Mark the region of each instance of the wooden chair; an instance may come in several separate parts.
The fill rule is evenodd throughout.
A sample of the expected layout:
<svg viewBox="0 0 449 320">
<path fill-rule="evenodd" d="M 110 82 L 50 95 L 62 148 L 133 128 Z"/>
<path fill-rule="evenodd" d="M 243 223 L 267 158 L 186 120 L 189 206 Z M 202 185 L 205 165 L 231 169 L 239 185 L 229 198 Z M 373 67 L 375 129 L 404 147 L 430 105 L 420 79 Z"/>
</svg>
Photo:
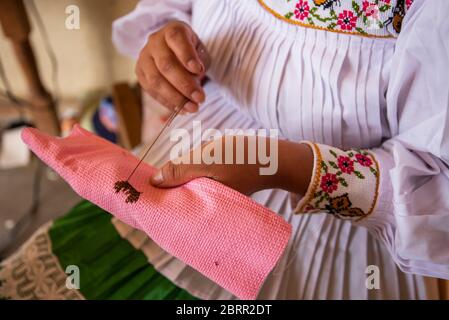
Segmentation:
<svg viewBox="0 0 449 320">
<path fill-rule="evenodd" d="M 132 149 L 141 143 L 142 125 L 142 103 L 140 87 L 138 86 L 130 86 L 129 84 L 122 82 L 123 83 L 118 83 L 113 86 L 113 96 L 114 104 L 118 115 L 119 127 L 118 125 L 119 133 L 119 142 L 125 149 Z"/>
</svg>

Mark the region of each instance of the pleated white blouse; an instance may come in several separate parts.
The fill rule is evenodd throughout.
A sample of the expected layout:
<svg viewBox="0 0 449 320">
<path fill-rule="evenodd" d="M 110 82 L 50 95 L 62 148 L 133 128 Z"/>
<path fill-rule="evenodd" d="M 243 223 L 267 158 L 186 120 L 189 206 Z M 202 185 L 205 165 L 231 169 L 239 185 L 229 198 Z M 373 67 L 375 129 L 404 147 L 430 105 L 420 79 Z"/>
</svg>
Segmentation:
<svg viewBox="0 0 449 320">
<path fill-rule="evenodd" d="M 283 216 L 293 227 L 293 236 L 283 257 L 262 288 L 259 299 L 357 299 L 379 298 L 400 299 L 438 298 L 437 281 L 431 277 L 449 278 L 449 81 L 449 0 L 373 0 L 369 1 L 333 0 L 190 0 L 142 0 L 134 11 L 114 22 L 113 39 L 119 51 L 136 59 L 149 35 L 169 20 L 176 19 L 189 22 L 209 51 L 213 61 L 208 75 L 212 81 L 205 87 L 207 99 L 197 114 L 179 117 L 173 125 L 191 130 L 193 120 L 201 120 L 203 128 L 277 128 L 286 140 L 309 141 L 315 152 L 315 172 L 308 193 L 301 199 L 280 190 L 269 190 L 257 193 L 252 198 Z M 160 272 L 197 297 L 208 299 L 234 298 L 229 293 L 178 260 L 168 255 L 142 233 L 116 221 L 116 227 L 134 246 L 141 249 Z M 148 161 L 159 166 L 167 161 L 172 143 L 167 135 L 160 140 Z M 380 290 L 366 287 L 367 266 L 376 265 L 380 272 Z M 366 27 L 373 17 L 381 22 L 377 28 Z"/>
</svg>

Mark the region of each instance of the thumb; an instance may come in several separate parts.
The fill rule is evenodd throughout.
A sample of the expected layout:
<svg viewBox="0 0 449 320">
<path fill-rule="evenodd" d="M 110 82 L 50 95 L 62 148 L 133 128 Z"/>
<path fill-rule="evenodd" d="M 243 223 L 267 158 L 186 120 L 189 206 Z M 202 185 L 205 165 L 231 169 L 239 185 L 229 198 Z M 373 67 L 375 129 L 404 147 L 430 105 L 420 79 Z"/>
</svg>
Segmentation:
<svg viewBox="0 0 449 320">
<path fill-rule="evenodd" d="M 196 178 L 207 176 L 203 165 L 194 165 L 179 163 L 181 164 L 176 164 L 171 161 L 169 161 L 160 169 L 153 175 L 150 181 L 153 186 L 161 188 L 167 188 L 176 187 L 184 184 Z"/>
</svg>

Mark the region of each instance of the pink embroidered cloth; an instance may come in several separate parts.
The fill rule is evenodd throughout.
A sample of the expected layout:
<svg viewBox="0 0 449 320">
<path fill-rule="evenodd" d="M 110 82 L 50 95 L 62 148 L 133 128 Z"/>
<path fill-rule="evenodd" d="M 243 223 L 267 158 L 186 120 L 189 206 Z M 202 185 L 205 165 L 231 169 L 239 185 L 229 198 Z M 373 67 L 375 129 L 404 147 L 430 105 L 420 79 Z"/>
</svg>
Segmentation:
<svg viewBox="0 0 449 320">
<path fill-rule="evenodd" d="M 158 189 L 150 185 L 149 179 L 155 169 L 144 162 L 130 182 L 142 194 L 136 203 L 125 203 L 126 195 L 114 191 L 115 181 L 126 179 L 138 161 L 131 153 L 76 126 L 69 137 L 63 138 L 52 137 L 32 128 L 23 129 L 22 138 L 32 151 L 65 179 L 79 195 L 97 205 L 133 227 L 142 230 L 163 249 L 200 272 L 241 299 L 255 299 L 264 281 L 281 256 L 289 240 L 291 233 L 291 225 L 273 212 L 234 190 L 208 178 L 200 178 L 174 189 Z"/>
</svg>

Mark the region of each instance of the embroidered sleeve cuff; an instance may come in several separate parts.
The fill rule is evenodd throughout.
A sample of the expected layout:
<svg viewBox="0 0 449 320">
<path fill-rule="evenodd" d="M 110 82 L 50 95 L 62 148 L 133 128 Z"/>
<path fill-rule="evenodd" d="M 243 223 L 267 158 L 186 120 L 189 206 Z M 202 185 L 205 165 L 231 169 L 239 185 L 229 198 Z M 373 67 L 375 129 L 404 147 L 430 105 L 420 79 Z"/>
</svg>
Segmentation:
<svg viewBox="0 0 449 320">
<path fill-rule="evenodd" d="M 334 215 L 338 218 L 359 221 L 372 213 L 378 201 L 379 187 L 379 165 L 374 155 L 364 150 L 357 150 L 353 149 L 344 151 L 330 146 L 307 142 L 303 142 L 308 144 L 312 149 L 314 153 L 314 170 L 311 182 L 306 194 L 299 203 L 295 213 L 312 213 L 325 212 Z"/>
</svg>

